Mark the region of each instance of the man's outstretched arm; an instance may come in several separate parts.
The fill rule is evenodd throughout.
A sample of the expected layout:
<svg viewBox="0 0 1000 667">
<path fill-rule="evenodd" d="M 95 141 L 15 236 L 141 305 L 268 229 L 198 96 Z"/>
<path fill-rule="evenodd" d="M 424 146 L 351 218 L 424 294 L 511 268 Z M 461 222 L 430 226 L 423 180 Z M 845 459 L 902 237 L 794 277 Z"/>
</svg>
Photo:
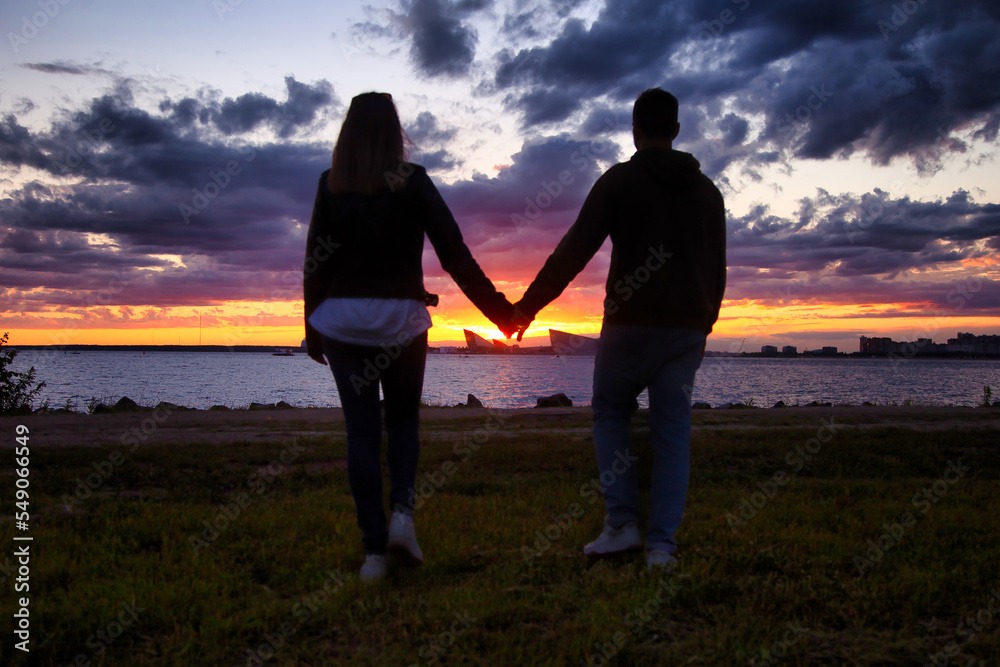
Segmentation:
<svg viewBox="0 0 1000 667">
<path fill-rule="evenodd" d="M 521 332 L 534 319 L 537 312 L 557 298 L 600 248 L 610 232 L 610 224 L 613 205 L 610 199 L 609 182 L 605 174 L 594 184 L 583 205 L 576 221 L 563 237 L 515 308 L 515 321 L 521 324 Z"/>
</svg>

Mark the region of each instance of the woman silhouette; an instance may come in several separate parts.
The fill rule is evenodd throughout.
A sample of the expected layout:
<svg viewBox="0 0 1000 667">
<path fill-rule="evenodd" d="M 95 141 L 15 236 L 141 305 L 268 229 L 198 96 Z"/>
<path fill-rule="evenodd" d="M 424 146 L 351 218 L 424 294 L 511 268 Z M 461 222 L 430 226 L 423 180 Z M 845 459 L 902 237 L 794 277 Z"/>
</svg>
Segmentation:
<svg viewBox="0 0 1000 667">
<path fill-rule="evenodd" d="M 364 93 L 353 98 L 333 153 L 332 166 L 320 178 L 308 233 L 304 270 L 304 308 L 308 356 L 331 367 L 344 412 L 347 434 L 347 468 L 366 560 L 359 573 L 365 581 L 386 576 L 386 552 L 392 552 L 404 562 L 418 565 L 423 559 L 413 525 L 415 475 L 419 456 L 418 415 L 431 317 L 425 307 L 437 301 L 424 290 L 421 260 L 425 233 L 430 240 L 442 266 L 483 314 L 505 331 L 513 317 L 513 307 L 484 274 L 464 242 L 457 223 L 423 167 L 405 161 L 404 134 L 391 95 L 383 93 Z M 381 457 L 382 416 L 379 399 L 379 385 L 383 391 L 392 512 L 387 527 L 382 488 Z"/>
</svg>

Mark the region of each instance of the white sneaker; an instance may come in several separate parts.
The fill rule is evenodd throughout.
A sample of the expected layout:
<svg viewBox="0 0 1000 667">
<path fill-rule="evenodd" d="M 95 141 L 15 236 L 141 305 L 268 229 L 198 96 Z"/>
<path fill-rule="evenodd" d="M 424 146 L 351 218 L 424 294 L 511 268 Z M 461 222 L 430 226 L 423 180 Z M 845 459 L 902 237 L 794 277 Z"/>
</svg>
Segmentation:
<svg viewBox="0 0 1000 667">
<path fill-rule="evenodd" d="M 388 527 L 388 537 L 387 550 L 405 563 L 412 565 L 422 564 L 423 556 L 415 535 L 415 530 L 412 516 L 401 512 L 392 512 Z"/>
<path fill-rule="evenodd" d="M 613 528 L 605 524 L 604 529 L 597 539 L 587 544 L 583 550 L 585 555 L 592 556 L 601 556 L 639 550 L 643 547 L 643 541 L 637 525 L 632 522 L 618 529 Z"/>
<path fill-rule="evenodd" d="M 362 566 L 360 572 L 360 578 L 364 581 L 372 581 L 381 579 L 385 577 L 387 572 L 386 556 L 382 555 L 367 555 L 365 562 Z"/>
<path fill-rule="evenodd" d="M 647 550 L 647 567 L 650 572 L 655 568 L 663 568 L 664 571 L 668 572 L 679 565 L 679 561 L 672 553 L 662 550 L 654 550 Z"/>
</svg>

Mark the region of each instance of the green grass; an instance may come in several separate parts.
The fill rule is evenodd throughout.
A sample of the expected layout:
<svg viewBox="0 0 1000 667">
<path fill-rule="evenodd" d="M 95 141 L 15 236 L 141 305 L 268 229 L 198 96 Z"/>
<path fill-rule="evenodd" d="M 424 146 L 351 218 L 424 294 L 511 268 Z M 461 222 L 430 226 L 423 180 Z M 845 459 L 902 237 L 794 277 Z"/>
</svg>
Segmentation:
<svg viewBox="0 0 1000 667">
<path fill-rule="evenodd" d="M 247 665 L 249 651 L 277 644 L 268 665 L 530 665 L 631 664 L 668 665 L 813 664 L 920 665 L 954 641 L 952 664 L 986 664 L 1000 654 L 1000 613 L 970 635 L 962 620 L 986 608 L 999 585 L 1000 531 L 995 518 L 1000 455 L 995 431 L 983 429 L 920 432 L 902 428 L 840 429 L 797 473 L 785 458 L 816 435 L 816 428 L 726 429 L 695 433 L 687 514 L 679 535 L 681 566 L 675 574 L 647 573 L 641 555 L 589 562 L 580 548 L 600 531 L 604 505 L 589 489 L 596 475 L 590 436 L 577 430 L 586 420 L 554 418 L 551 432 L 519 432 L 518 422 L 502 425 L 475 450 L 456 453 L 456 439 L 481 428 L 482 418 L 426 425 L 419 478 L 437 477 L 416 517 L 426 564 L 414 570 L 393 570 L 385 582 L 367 586 L 356 579 L 363 558 L 346 476 L 343 439 L 301 438 L 293 444 L 143 446 L 112 471 L 97 492 L 66 514 L 56 508 L 115 448 L 69 447 L 32 451 L 32 524 L 31 600 L 32 664 L 64 666 L 83 654 L 91 665 Z M 752 518 L 734 531 L 726 517 L 780 470 L 790 477 Z M 855 561 L 905 511 L 916 521 L 861 575 Z M 913 497 L 936 483 L 959 457 L 969 469 L 923 514 Z M 5 576 L 5 625 L 0 664 L 29 664 L 11 645 L 12 574 Z M 201 533 L 240 492 L 251 500 L 212 541 Z M 259 476 L 283 451 L 296 459 L 268 484 Z M 640 428 L 636 435 L 641 470 L 649 470 L 648 433 Z M 0 523 L 0 539 L 9 546 L 15 531 L 9 516 Z M 108 647 L 96 632 L 124 630 Z M 784 655 L 764 663 L 761 652 L 774 646 Z M 640 474 L 643 502 L 648 505 L 649 476 Z M 196 556 L 190 537 L 207 540 Z M 11 565 L 11 548 L 4 549 L 0 564 Z M 542 553 L 526 559 L 526 546 Z"/>
</svg>

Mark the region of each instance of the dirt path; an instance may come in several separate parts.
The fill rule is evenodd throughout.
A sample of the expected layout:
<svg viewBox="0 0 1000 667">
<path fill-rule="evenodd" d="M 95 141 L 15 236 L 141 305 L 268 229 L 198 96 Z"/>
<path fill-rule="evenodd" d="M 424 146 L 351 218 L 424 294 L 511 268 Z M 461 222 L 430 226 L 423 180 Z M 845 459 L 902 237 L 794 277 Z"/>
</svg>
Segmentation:
<svg viewBox="0 0 1000 667">
<path fill-rule="evenodd" d="M 342 410 L 309 408 L 253 411 L 220 411 L 180 410 L 169 412 L 131 412 L 91 415 L 86 414 L 36 415 L 21 417 L 0 417 L 0 447 L 14 447 L 15 426 L 22 424 L 29 428 L 32 447 L 56 447 L 86 445 L 116 445 L 130 447 L 135 444 L 200 443 L 217 444 L 292 440 L 300 436 L 345 436 Z M 844 406 L 733 410 L 723 409 L 694 411 L 693 427 L 695 431 L 720 429 L 801 428 L 819 427 L 832 420 L 839 425 L 863 428 L 891 427 L 923 430 L 985 428 L 1000 430 L 1000 410 L 971 408 L 893 407 L 860 407 Z M 427 408 L 421 411 L 422 431 L 429 438 L 449 438 L 486 429 L 493 433 L 512 436 L 534 433 L 588 434 L 593 414 L 589 407 L 570 408 L 492 410 L 488 409 Z M 647 428 L 648 415 L 642 410 L 635 419 L 637 428 Z"/>
</svg>

